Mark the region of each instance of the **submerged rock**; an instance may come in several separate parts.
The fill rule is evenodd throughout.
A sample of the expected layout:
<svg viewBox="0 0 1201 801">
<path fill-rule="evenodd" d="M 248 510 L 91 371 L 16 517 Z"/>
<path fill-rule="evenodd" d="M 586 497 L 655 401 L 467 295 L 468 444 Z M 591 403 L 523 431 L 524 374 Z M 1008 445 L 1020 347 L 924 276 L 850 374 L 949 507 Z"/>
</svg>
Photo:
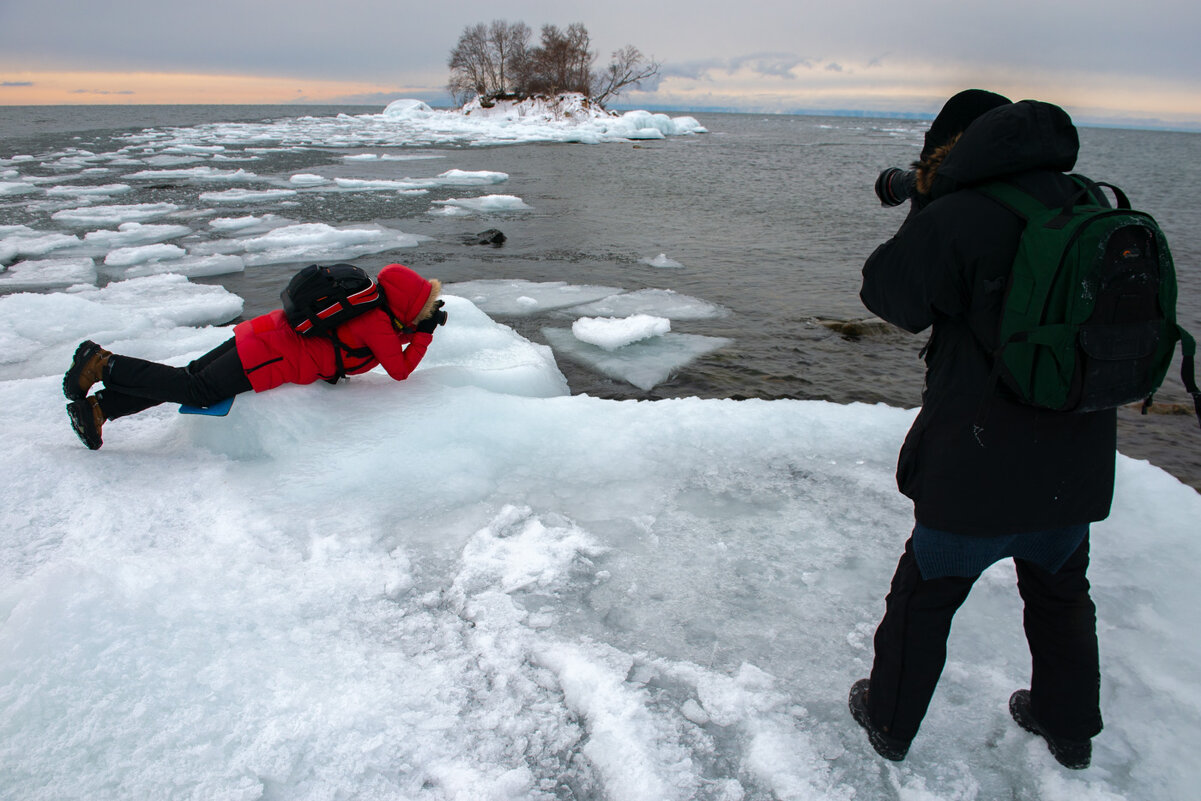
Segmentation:
<svg viewBox="0 0 1201 801">
<path fill-rule="evenodd" d="M 1193 416 L 1196 412 L 1195 407 L 1190 403 L 1178 403 L 1154 401 L 1150 406 L 1146 408 L 1146 413 L 1161 415 L 1186 415 Z M 1129 408 L 1143 414 L 1143 403 L 1140 401 L 1127 406 Z"/>
<path fill-rule="evenodd" d="M 884 336 L 896 333 L 899 329 L 895 326 L 877 317 L 850 320 L 816 319 L 817 323 L 845 337 L 856 339 L 864 337 L 879 336 Z"/>
<path fill-rule="evenodd" d="M 506 235 L 498 229 L 489 229 L 477 234 L 469 234 L 462 237 L 463 243 L 469 245 L 486 245 L 494 247 L 500 247 L 507 239 Z"/>
</svg>

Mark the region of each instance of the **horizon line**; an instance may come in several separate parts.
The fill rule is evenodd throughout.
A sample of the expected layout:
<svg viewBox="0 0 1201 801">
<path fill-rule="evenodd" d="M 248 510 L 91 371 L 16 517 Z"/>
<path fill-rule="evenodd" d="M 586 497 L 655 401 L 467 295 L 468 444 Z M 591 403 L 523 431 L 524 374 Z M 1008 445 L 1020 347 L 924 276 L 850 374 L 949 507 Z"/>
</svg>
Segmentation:
<svg viewBox="0 0 1201 801">
<path fill-rule="evenodd" d="M 719 105 L 687 106 L 676 104 L 641 104 L 615 101 L 608 110 L 619 112 L 640 110 L 652 112 L 691 114 L 696 113 L 785 116 L 823 116 L 827 117 L 919 121 L 932 121 L 937 114 L 926 111 L 882 110 L 866 108 L 823 108 L 803 107 L 780 109 L 749 109 Z M 332 99 L 251 103 L 140 103 L 132 102 L 7 104 L 0 101 L 0 108 L 182 107 L 253 107 L 308 108 L 314 107 L 385 108 L 391 101 L 374 101 Z M 1155 117 L 1146 117 L 1080 114 L 1072 117 L 1077 127 L 1187 133 L 1201 133 L 1201 121 L 1191 122 L 1173 121 Z M 445 95 L 430 99 L 422 98 L 418 92 L 406 95 L 427 103 L 434 109 L 450 111 L 460 107 L 445 103 Z"/>
</svg>

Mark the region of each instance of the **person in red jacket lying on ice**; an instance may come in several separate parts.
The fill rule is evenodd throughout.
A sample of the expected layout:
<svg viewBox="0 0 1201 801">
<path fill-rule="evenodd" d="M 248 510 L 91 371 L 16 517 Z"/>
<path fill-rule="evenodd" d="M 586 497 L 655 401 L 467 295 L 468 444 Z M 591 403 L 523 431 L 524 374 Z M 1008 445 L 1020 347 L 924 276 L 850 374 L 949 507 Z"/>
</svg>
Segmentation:
<svg viewBox="0 0 1201 801">
<path fill-rule="evenodd" d="M 447 320 L 438 297 L 442 288 L 438 280 L 428 280 L 401 264 L 390 264 L 380 271 L 377 281 L 385 303 L 341 324 L 334 330 L 341 349 L 327 336 L 303 336 L 294 329 L 281 308 L 237 324 L 232 338 L 184 367 L 175 367 L 110 352 L 90 340 L 80 344 L 64 377 L 63 392 L 72 402 L 66 407 L 72 427 L 87 447 L 94 450 L 102 446 L 102 427 L 105 422 L 136 413 L 164 402 L 206 407 L 247 391 L 263 392 L 284 384 L 309 384 L 321 379 L 332 383 L 346 375 L 361 374 L 381 365 L 395 381 L 407 378 L 424 357 L 436 327 Z M 95 383 L 103 383 L 103 389 L 88 395 Z"/>
</svg>

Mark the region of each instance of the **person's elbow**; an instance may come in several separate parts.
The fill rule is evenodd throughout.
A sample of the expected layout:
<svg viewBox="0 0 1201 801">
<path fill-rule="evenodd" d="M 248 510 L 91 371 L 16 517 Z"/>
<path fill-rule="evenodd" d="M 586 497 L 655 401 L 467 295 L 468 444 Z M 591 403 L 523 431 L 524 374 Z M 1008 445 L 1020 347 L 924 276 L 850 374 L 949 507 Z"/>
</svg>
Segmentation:
<svg viewBox="0 0 1201 801">
<path fill-rule="evenodd" d="M 910 333 L 917 334 L 929 327 L 933 323 L 933 318 L 928 307 L 920 303 L 915 303 L 901 291 L 893 292 L 878 292 L 866 283 L 860 291 L 860 298 L 865 308 L 878 317 Z"/>
</svg>

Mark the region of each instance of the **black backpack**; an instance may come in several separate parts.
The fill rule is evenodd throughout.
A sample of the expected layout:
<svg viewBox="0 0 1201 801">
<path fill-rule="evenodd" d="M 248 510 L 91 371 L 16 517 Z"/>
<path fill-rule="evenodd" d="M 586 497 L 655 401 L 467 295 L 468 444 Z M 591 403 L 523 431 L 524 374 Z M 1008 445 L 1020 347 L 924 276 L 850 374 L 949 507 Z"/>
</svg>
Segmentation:
<svg viewBox="0 0 1201 801">
<path fill-rule="evenodd" d="M 359 359 L 372 355 L 369 348 L 352 348 L 341 342 L 336 333 L 336 327 L 375 308 L 387 308 L 382 290 L 362 269 L 348 263 L 339 263 L 328 266 L 314 264 L 303 268 L 295 274 L 281 294 L 284 313 L 290 325 L 301 335 L 325 337 L 333 342 L 336 362 L 336 375 L 326 381 L 333 383 L 346 376 L 342 355 L 343 351 Z"/>
</svg>

